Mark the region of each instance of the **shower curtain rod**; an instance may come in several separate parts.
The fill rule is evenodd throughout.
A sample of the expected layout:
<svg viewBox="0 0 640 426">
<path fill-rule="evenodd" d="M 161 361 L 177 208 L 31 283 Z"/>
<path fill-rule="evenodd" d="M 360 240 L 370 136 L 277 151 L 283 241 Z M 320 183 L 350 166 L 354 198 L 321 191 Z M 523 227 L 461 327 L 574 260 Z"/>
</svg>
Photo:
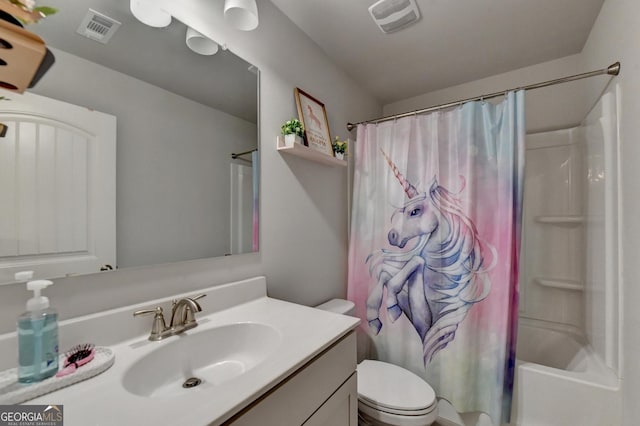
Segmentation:
<svg viewBox="0 0 640 426">
<path fill-rule="evenodd" d="M 232 159 L 237 159 L 241 156 L 246 155 L 258 150 L 258 148 L 247 151 L 246 151 L 239 153 L 232 153 L 231 156 Z"/>
<path fill-rule="evenodd" d="M 403 113 L 379 118 L 356 123 L 347 123 L 347 127 L 348 131 L 353 130 L 358 124 L 379 123 L 405 117 L 439 110 L 456 106 L 468 102 L 488 99 L 502 96 L 511 91 L 526 90 L 530 90 L 582 79 L 605 74 L 615 76 L 619 74 L 621 67 L 620 61 L 615 63 L 606 68 L 547 81 L 488 94 L 474 97 L 426 108 Z"/>
</svg>

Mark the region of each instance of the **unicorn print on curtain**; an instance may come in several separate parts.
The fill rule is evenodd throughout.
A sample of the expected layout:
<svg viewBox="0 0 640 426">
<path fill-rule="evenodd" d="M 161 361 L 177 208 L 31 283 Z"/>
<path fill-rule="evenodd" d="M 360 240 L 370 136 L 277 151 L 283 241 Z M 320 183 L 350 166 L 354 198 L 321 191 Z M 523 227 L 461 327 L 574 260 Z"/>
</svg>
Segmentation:
<svg viewBox="0 0 640 426">
<path fill-rule="evenodd" d="M 363 330 L 370 337 L 372 357 L 402 366 L 421 376 L 435 389 L 438 397 L 448 400 L 459 412 L 484 412 L 497 425 L 509 419 L 515 360 L 515 333 L 517 325 L 517 287 L 521 221 L 524 156 L 524 129 L 523 92 L 512 92 L 500 103 L 470 102 L 452 110 L 414 116 L 377 124 L 360 125 L 354 149 L 355 168 L 351 234 L 349 252 L 349 298 L 355 302 L 358 315 L 363 319 Z"/>
</svg>

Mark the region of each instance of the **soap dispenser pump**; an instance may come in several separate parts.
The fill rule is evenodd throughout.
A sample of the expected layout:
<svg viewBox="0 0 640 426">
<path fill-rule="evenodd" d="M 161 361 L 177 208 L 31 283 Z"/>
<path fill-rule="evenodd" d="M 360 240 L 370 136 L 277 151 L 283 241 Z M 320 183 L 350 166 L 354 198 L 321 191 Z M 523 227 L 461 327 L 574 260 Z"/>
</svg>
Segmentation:
<svg viewBox="0 0 640 426">
<path fill-rule="evenodd" d="M 22 383 L 38 382 L 54 375 L 58 370 L 58 316 L 56 311 L 50 307 L 49 299 L 41 294 L 42 290 L 54 283 L 48 280 L 34 280 L 27 282 L 27 289 L 34 292 L 33 297 L 27 301 L 26 307 L 27 311 L 18 318 L 18 333 L 19 355 L 18 381 Z M 15 277 L 18 281 L 30 280 L 34 275 L 30 270 L 21 273 L 17 273 Z"/>
</svg>

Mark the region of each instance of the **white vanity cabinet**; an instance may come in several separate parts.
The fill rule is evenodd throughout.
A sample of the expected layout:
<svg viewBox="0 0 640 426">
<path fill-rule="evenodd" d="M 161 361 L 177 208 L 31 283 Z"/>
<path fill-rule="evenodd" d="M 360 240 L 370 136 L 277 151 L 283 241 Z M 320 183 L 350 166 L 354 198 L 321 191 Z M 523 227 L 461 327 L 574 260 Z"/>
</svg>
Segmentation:
<svg viewBox="0 0 640 426">
<path fill-rule="evenodd" d="M 30 404 L 57 404 L 65 406 L 65 426 L 78 426 L 163 425 L 224 426 L 357 426 L 356 347 L 355 329 L 359 326 L 360 319 L 269 298 L 266 294 L 266 280 L 262 276 L 199 290 L 209 296 L 200 301 L 203 312 L 198 317 L 198 327 L 156 342 L 148 341 L 150 323 L 133 322 L 132 312 L 161 306 L 170 307 L 172 300 L 192 297 L 195 293 L 186 293 L 109 311 L 80 320 L 62 321 L 59 328 L 65 346 L 72 341 L 84 341 L 98 332 L 117 341 L 111 346 L 116 358 L 115 364 L 101 375 L 31 400 Z M 0 356 L 17 347 L 16 337 L 14 332 L 9 340 L 0 336 Z M 185 389 L 182 384 L 191 377 L 203 379 L 200 387 Z M 244 368 L 235 375 L 238 364 Z"/>
<path fill-rule="evenodd" d="M 357 426 L 356 336 L 353 331 L 344 337 L 300 368 L 242 411 L 223 424 L 237 426 Z"/>
</svg>

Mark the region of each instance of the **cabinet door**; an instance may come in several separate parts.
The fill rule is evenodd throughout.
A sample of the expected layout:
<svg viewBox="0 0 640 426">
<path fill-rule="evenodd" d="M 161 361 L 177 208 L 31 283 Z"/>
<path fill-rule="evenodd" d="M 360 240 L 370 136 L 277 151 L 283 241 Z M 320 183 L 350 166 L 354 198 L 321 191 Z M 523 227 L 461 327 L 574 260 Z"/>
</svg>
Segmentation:
<svg viewBox="0 0 640 426">
<path fill-rule="evenodd" d="M 263 397 L 223 424 L 237 426 L 299 426 L 310 420 L 313 415 L 319 412 L 324 405 L 335 396 L 337 401 L 341 398 L 335 395 L 342 388 L 355 392 L 356 348 L 356 340 L 354 332 L 350 332 L 347 336 L 303 367 Z M 308 423 L 311 424 L 324 424 L 335 426 L 344 424 L 356 426 L 356 421 L 352 423 Z M 345 384 L 353 379 L 353 389 L 345 388 Z M 357 394 L 353 399 L 357 409 Z M 357 410 L 353 412 L 357 415 Z"/>
<path fill-rule="evenodd" d="M 304 424 L 304 426 L 357 426 L 357 406 L 358 402 L 357 395 L 357 375 L 355 372 Z"/>
</svg>

